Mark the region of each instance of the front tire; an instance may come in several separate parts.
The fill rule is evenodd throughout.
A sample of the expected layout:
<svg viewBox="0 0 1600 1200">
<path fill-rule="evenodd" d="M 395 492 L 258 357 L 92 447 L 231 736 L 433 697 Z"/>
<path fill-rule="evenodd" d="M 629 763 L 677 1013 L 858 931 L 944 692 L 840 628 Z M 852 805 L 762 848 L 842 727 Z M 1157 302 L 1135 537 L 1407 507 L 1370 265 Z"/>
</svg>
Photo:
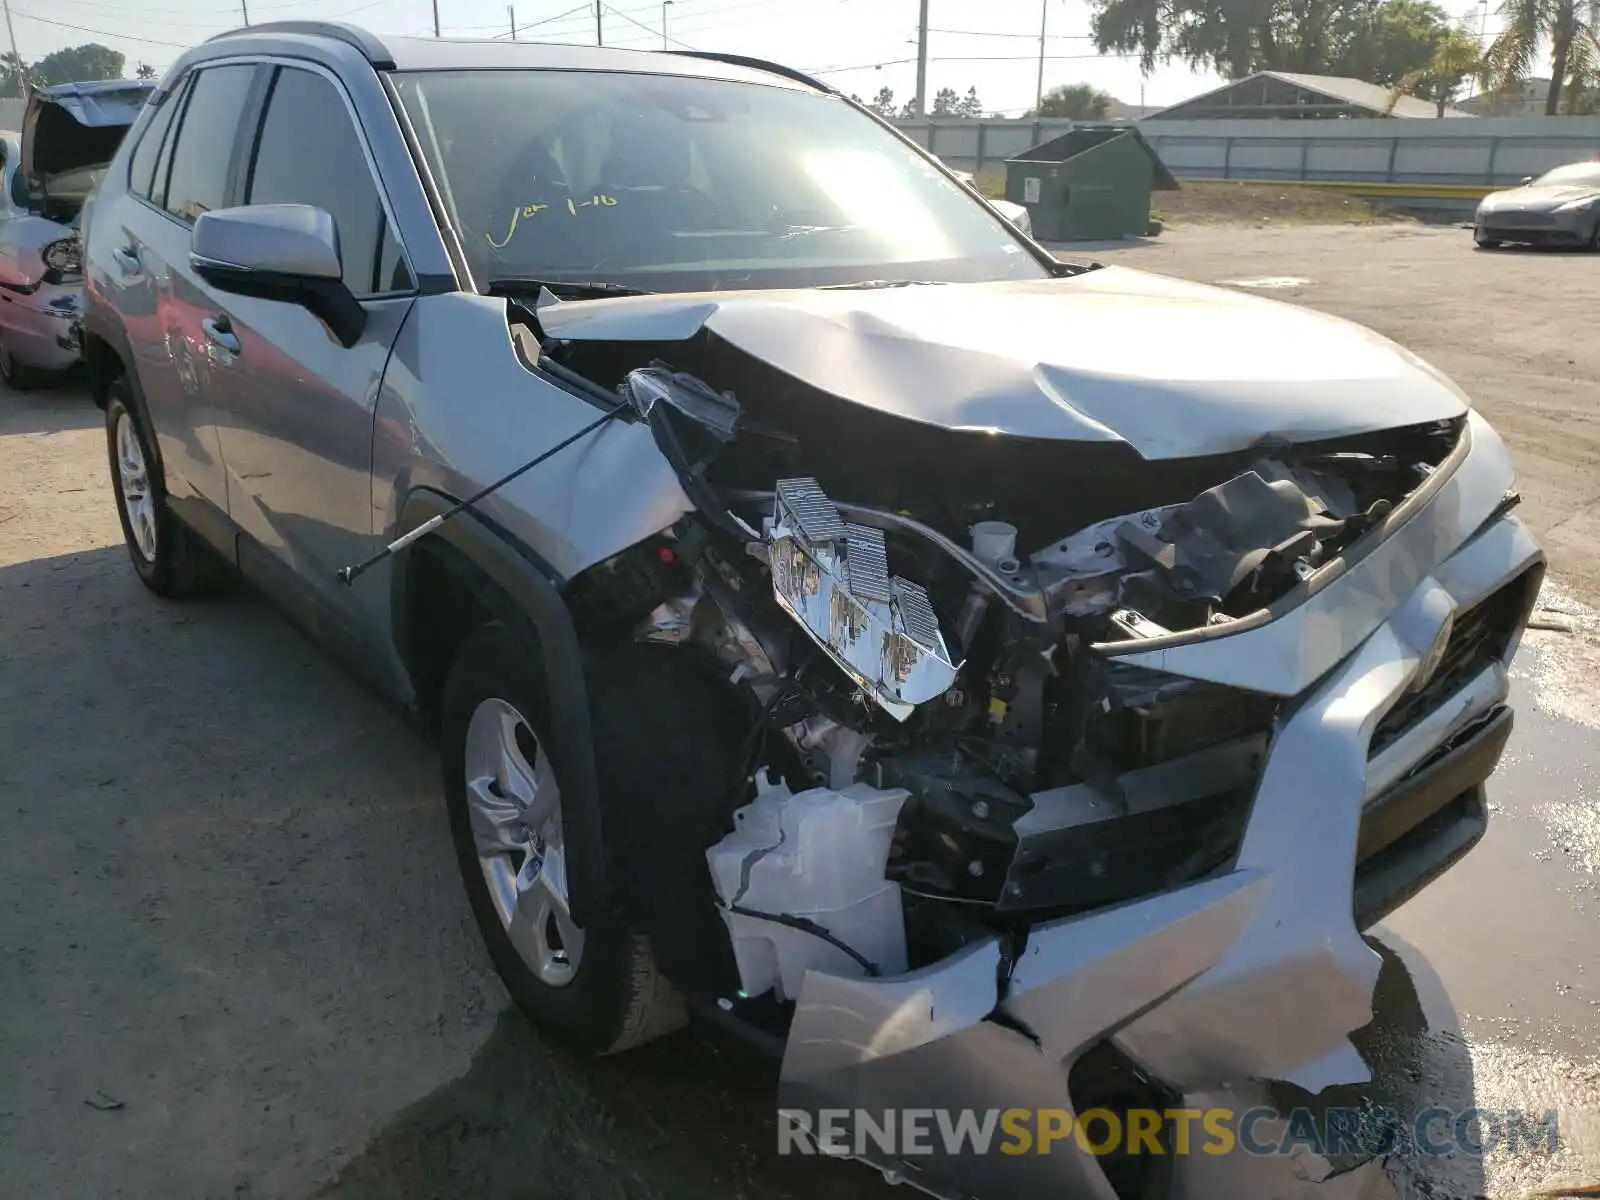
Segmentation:
<svg viewBox="0 0 1600 1200">
<path fill-rule="evenodd" d="M 109 465 L 119 518 L 133 567 L 144 585 L 161 597 L 180 598 L 202 594 L 220 583 L 221 567 L 191 531 L 176 519 L 169 508 L 163 470 L 153 451 L 153 440 L 138 412 L 126 377 L 118 377 L 108 386 L 105 413 Z"/>
<path fill-rule="evenodd" d="M 630 1049 L 669 1033 L 687 1023 L 682 998 L 657 968 L 647 940 L 612 913 L 580 930 L 570 918 L 559 783 L 550 757 L 546 699 L 536 648 L 498 623 L 482 626 L 463 644 L 446 682 L 442 708 L 441 755 L 452 836 L 471 909 L 494 966 L 511 995 L 540 1031 L 580 1053 L 608 1054 Z"/>
<path fill-rule="evenodd" d="M 1502 242 L 1496 239 L 1480 238 L 1475 238 L 1475 245 L 1478 250 L 1493 250 L 1501 247 Z"/>
</svg>

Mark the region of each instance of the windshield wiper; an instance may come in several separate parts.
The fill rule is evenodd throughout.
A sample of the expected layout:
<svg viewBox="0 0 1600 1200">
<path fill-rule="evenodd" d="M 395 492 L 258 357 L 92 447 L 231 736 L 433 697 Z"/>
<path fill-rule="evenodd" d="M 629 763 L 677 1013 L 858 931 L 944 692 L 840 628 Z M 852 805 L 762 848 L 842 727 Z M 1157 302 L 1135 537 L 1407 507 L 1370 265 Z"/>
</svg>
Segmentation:
<svg viewBox="0 0 1600 1200">
<path fill-rule="evenodd" d="M 642 296 L 654 294 L 649 290 L 616 283 L 600 281 L 564 281 L 517 277 L 491 279 L 487 285 L 487 294 L 495 296 L 520 296 L 546 289 L 559 298 L 575 299 L 614 296 Z"/>
</svg>

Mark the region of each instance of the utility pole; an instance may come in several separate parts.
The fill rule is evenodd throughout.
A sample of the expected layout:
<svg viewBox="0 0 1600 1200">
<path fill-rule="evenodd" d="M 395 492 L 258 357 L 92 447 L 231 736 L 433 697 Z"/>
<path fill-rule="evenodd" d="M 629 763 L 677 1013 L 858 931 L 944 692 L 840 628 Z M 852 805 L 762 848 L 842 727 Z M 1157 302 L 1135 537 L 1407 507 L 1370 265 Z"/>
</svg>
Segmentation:
<svg viewBox="0 0 1600 1200">
<path fill-rule="evenodd" d="M 434 36 L 437 38 L 441 36 L 438 4 L 438 0 L 433 0 L 432 6 L 433 24 Z"/>
<path fill-rule="evenodd" d="M 1488 11 L 1488 0 L 1480 0 L 1480 28 L 1478 36 L 1478 47 L 1481 63 L 1481 58 L 1485 51 L 1486 28 Z M 1468 98 L 1475 96 L 1478 82 L 1479 73 L 1475 71 L 1469 82 Z"/>
<path fill-rule="evenodd" d="M 1046 49 L 1046 37 L 1048 10 L 1048 0 L 1041 0 L 1041 23 L 1039 41 L 1039 50 L 1035 112 L 1042 106 Z"/>
<path fill-rule="evenodd" d="M 664 52 L 669 50 L 667 26 L 668 9 L 674 0 L 662 0 L 662 16 L 661 20 L 662 40 L 662 49 Z"/>
<path fill-rule="evenodd" d="M 597 46 L 603 46 L 603 30 L 602 21 L 603 5 L 601 0 L 596 0 L 595 5 L 595 18 Z"/>
<path fill-rule="evenodd" d="M 914 105 L 914 111 L 919 118 L 927 115 L 926 98 L 926 81 L 928 57 L 929 25 L 929 0 L 920 0 L 916 86 Z"/>
<path fill-rule="evenodd" d="M 25 95 L 25 82 L 22 74 L 21 59 L 15 38 L 9 0 L 0 0 L 3 5 L 7 32 L 11 50 L 12 61 L 17 67 L 18 73 L 15 78 L 18 96 Z"/>
<path fill-rule="evenodd" d="M 517 29 L 514 6 L 508 5 L 507 9 L 510 28 L 510 32 L 511 40 L 517 41 Z"/>
</svg>

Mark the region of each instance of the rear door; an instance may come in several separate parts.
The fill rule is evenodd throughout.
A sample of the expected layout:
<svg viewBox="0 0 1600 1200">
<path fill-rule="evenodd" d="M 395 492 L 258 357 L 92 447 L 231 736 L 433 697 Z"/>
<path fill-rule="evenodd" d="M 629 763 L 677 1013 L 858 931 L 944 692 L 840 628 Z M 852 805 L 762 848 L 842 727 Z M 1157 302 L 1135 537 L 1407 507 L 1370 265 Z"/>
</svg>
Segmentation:
<svg viewBox="0 0 1600 1200">
<path fill-rule="evenodd" d="M 205 290 L 188 266 L 192 224 L 201 212 L 224 206 L 245 155 L 239 150 L 241 128 L 262 68 L 252 63 L 227 63 L 198 69 L 167 99 L 145 128 L 130 160 L 129 199 L 108 209 L 107 224 L 113 224 L 112 266 L 107 283 L 108 298 L 122 319 L 134 355 L 133 367 L 152 417 L 168 491 L 175 499 L 198 498 L 226 512 L 227 488 L 217 428 L 218 414 L 208 389 L 209 361 L 201 323 L 210 308 Z"/>
<path fill-rule="evenodd" d="M 364 334 L 347 349 L 306 308 L 287 302 L 221 294 L 212 297 L 205 318 L 214 403 L 222 410 L 221 447 L 227 465 L 230 516 L 265 552 L 261 563 L 244 563 L 248 544 L 241 544 L 242 566 L 281 577 L 261 581 L 289 585 L 310 608 L 301 614 L 319 626 L 330 618 L 337 627 L 323 633 L 356 632 L 357 607 L 351 590 L 335 583 L 335 571 L 370 554 L 375 541 L 370 479 L 374 408 L 391 348 L 413 301 L 415 285 L 353 106 L 338 79 L 317 66 L 284 64 L 272 67 L 258 128 L 245 140 L 254 148 L 240 175 L 240 204 L 307 203 L 330 213 L 337 229 L 346 284 L 368 313 Z"/>
</svg>

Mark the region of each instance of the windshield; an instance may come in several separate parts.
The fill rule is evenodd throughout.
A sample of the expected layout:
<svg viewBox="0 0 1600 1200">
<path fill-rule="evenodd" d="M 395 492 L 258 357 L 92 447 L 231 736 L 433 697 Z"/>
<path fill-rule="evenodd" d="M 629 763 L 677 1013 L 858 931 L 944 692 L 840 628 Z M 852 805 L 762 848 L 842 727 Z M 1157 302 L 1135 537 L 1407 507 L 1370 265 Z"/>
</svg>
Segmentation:
<svg viewBox="0 0 1600 1200">
<path fill-rule="evenodd" d="M 1554 185 L 1585 185 L 1600 186 L 1600 162 L 1585 162 L 1566 165 L 1552 170 L 1541 176 L 1535 182 L 1535 186 Z"/>
<path fill-rule="evenodd" d="M 822 286 L 888 280 L 959 282 L 1046 277 L 1048 270 L 1005 225 L 926 159 L 838 97 L 785 87 L 678 76 L 562 71 L 465 71 L 397 73 L 396 84 L 481 290 L 493 279 L 528 278 L 574 283 L 600 282 L 653 291 Z"/>
</svg>

